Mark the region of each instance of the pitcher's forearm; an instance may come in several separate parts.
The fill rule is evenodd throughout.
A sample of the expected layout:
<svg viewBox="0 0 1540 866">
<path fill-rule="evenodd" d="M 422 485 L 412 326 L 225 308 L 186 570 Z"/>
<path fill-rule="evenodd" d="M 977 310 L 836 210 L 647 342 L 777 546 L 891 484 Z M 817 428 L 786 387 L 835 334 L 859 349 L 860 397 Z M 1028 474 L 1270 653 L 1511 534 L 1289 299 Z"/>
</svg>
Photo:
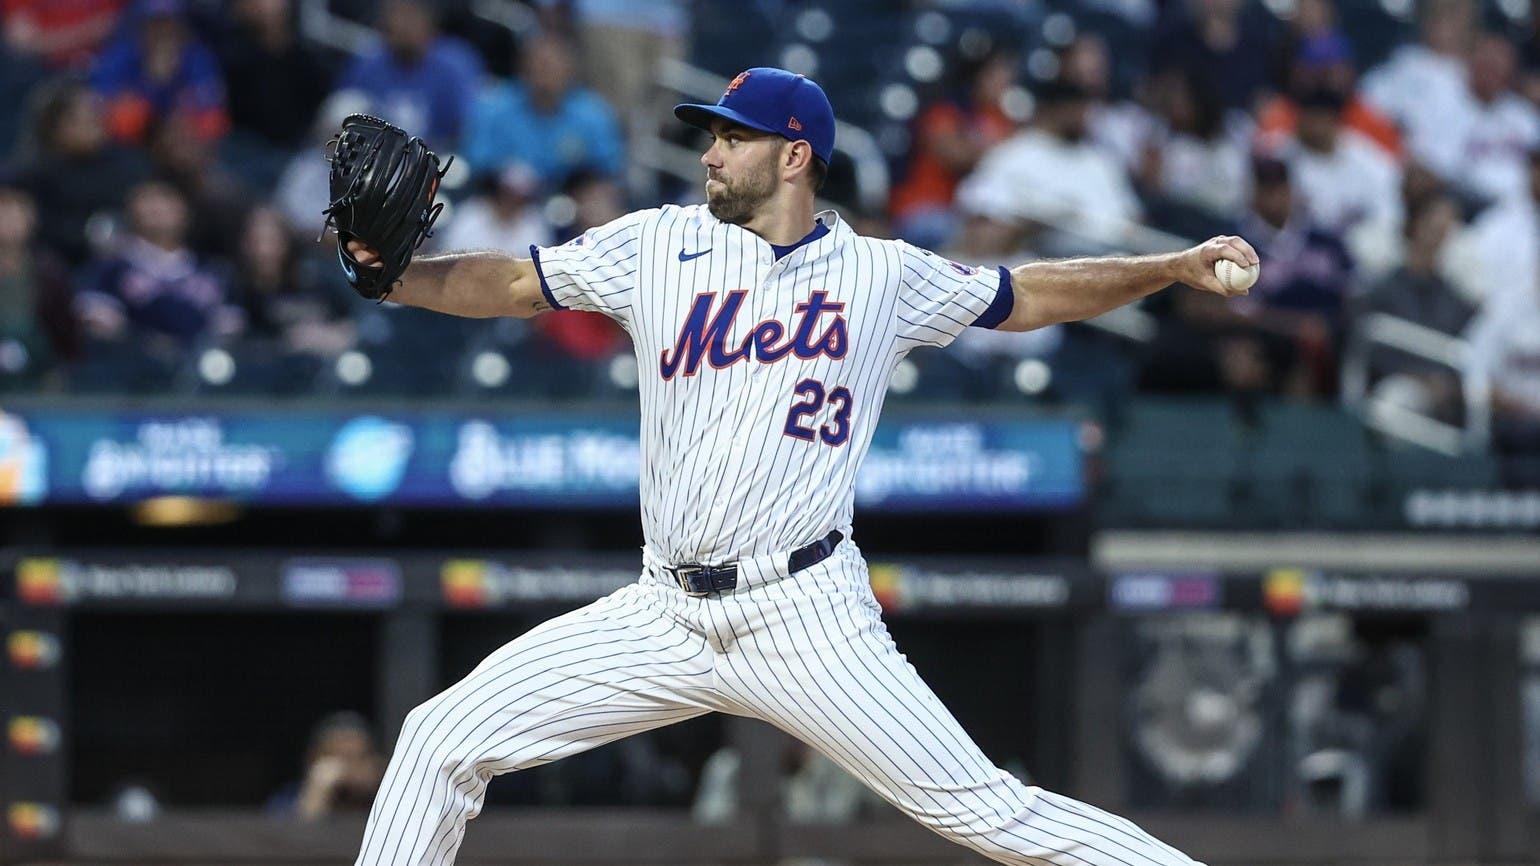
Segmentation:
<svg viewBox="0 0 1540 866">
<path fill-rule="evenodd" d="M 1222 258 L 1242 268 L 1260 267 L 1256 250 L 1241 237 L 1217 236 L 1181 252 L 1139 256 L 1089 258 L 1025 263 L 1010 270 L 1014 308 L 999 329 L 1020 331 L 1094 317 L 1140 299 L 1177 282 L 1226 298 L 1246 294 L 1251 284 L 1221 281 L 1214 268 Z"/>
<path fill-rule="evenodd" d="M 401 283 L 389 298 L 395 302 L 460 316 L 478 318 L 506 316 L 529 317 L 549 309 L 540 293 L 537 274 L 531 262 L 505 253 L 489 251 L 447 253 L 416 258 L 405 270 Z"/>
<path fill-rule="evenodd" d="M 1156 292 L 1180 279 L 1180 253 L 1143 256 L 1090 258 L 1026 263 L 1010 269 L 1014 299 L 1013 313 L 1003 328 L 1014 330 L 1027 330 L 1048 325 L 1091 318 Z"/>
</svg>

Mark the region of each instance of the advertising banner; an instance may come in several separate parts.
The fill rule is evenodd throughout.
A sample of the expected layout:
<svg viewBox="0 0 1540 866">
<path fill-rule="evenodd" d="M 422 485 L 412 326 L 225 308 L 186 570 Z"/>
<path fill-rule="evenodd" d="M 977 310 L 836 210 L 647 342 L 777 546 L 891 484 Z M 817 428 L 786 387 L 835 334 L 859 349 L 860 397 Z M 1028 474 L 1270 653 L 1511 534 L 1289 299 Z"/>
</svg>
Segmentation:
<svg viewBox="0 0 1540 866">
<path fill-rule="evenodd" d="M 289 410 L 279 413 L 248 409 L 181 413 L 44 409 L 0 412 L 0 505 L 123 503 L 161 496 L 193 496 L 275 505 L 522 506 L 625 509 L 637 503 L 641 457 L 637 421 L 623 413 L 492 415 L 415 411 L 371 413 Z M 857 507 L 881 511 L 1061 510 L 1077 507 L 1086 495 L 1077 423 L 1067 419 L 963 420 L 896 417 L 880 425 L 856 483 Z"/>
</svg>

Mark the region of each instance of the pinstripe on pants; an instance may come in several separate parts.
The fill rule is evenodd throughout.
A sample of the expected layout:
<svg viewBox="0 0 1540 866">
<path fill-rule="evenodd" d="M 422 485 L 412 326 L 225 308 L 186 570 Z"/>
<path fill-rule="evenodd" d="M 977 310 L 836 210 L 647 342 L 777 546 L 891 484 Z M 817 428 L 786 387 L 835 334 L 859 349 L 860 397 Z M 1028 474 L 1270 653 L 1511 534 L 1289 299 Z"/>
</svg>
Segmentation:
<svg viewBox="0 0 1540 866">
<path fill-rule="evenodd" d="M 1002 863 L 1066 866 L 1191 866 L 1195 862 L 1123 819 L 1072 799 L 1023 784 L 990 762 L 895 647 L 882 622 L 859 550 L 848 540 L 828 560 L 790 577 L 708 598 L 690 598 L 654 573 L 593 604 L 546 622 L 494 652 L 463 680 L 409 713 L 369 818 L 358 866 L 445 866 L 453 861 L 468 820 L 478 814 L 487 782 L 494 775 L 547 763 L 629 735 L 714 711 L 760 718 L 809 743 L 925 827 Z"/>
</svg>

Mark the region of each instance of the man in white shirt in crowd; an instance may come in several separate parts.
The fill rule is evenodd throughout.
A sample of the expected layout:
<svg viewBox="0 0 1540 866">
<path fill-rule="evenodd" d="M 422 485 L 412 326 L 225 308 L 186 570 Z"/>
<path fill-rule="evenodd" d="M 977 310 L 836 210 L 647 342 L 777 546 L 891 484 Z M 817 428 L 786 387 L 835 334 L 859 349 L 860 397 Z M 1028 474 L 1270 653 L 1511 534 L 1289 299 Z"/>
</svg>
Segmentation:
<svg viewBox="0 0 1540 866">
<path fill-rule="evenodd" d="M 1093 101 L 1082 88 L 1062 80 L 1044 83 L 1036 92 L 1037 108 L 1031 126 L 991 150 L 958 189 L 957 205 L 970 219 L 965 244 L 973 255 L 1001 254 L 1021 248 L 1025 223 L 1052 227 L 1033 239 L 1033 246 L 1050 256 L 1080 254 L 1123 246 L 1129 225 L 1140 218 L 1140 202 L 1118 160 L 1096 147 L 1088 137 L 1088 117 Z"/>
<path fill-rule="evenodd" d="M 1528 282 L 1490 298 L 1467 333 L 1469 344 L 1467 361 L 1471 369 L 1485 375 L 1490 387 L 1491 426 L 1494 447 L 1502 460 L 1503 482 L 1510 487 L 1540 487 L 1540 285 L 1532 279 Z"/>
<path fill-rule="evenodd" d="M 1512 91 L 1517 62 L 1516 49 L 1508 40 L 1496 34 L 1485 34 L 1478 41 L 1469 61 L 1469 87 L 1474 98 L 1470 123 L 1466 133 L 1458 183 L 1482 200 L 1496 201 L 1511 197 L 1528 197 L 1528 154 L 1540 141 L 1540 114 L 1533 105 Z"/>
<path fill-rule="evenodd" d="M 1314 86 L 1298 94 L 1299 118 L 1295 136 L 1278 147 L 1278 156 L 1287 163 L 1302 206 L 1311 223 L 1322 230 L 1343 237 L 1356 257 L 1374 264 L 1390 255 L 1382 248 L 1396 245 L 1403 217 L 1400 168 L 1377 147 L 1352 130 L 1345 129 L 1341 120 L 1346 96 L 1330 87 Z"/>
<path fill-rule="evenodd" d="M 1492 307 L 1506 294 L 1525 294 L 1540 282 L 1540 146 L 1526 154 L 1524 179 L 1518 195 L 1509 195 L 1477 215 L 1468 228 L 1454 243 L 1451 258 L 1440 268 L 1461 293 L 1474 303 Z"/>
<path fill-rule="evenodd" d="M 1474 30 L 1475 7 L 1471 0 L 1428 0 L 1422 17 L 1422 42 L 1403 45 L 1387 61 L 1364 76 L 1361 91 L 1368 102 L 1391 117 L 1402 129 L 1408 155 L 1444 178 L 1458 177 L 1467 129 L 1470 122 L 1474 104 L 1466 83 L 1466 61 Z"/>
</svg>

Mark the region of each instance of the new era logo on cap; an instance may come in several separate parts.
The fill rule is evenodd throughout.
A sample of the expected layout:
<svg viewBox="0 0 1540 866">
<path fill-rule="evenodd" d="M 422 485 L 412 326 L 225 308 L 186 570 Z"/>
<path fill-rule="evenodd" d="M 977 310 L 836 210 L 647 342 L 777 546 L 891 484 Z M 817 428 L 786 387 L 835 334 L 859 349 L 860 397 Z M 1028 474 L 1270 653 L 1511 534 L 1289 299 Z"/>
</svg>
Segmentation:
<svg viewBox="0 0 1540 866">
<path fill-rule="evenodd" d="M 777 134 L 794 141 L 806 140 L 818 158 L 827 163 L 831 160 L 835 135 L 834 113 L 827 97 L 816 83 L 802 75 L 771 67 L 756 67 L 740 73 L 733 78 L 716 105 L 682 104 L 675 107 L 675 116 L 687 123 L 709 131 L 715 117 L 765 132 Z"/>
</svg>

